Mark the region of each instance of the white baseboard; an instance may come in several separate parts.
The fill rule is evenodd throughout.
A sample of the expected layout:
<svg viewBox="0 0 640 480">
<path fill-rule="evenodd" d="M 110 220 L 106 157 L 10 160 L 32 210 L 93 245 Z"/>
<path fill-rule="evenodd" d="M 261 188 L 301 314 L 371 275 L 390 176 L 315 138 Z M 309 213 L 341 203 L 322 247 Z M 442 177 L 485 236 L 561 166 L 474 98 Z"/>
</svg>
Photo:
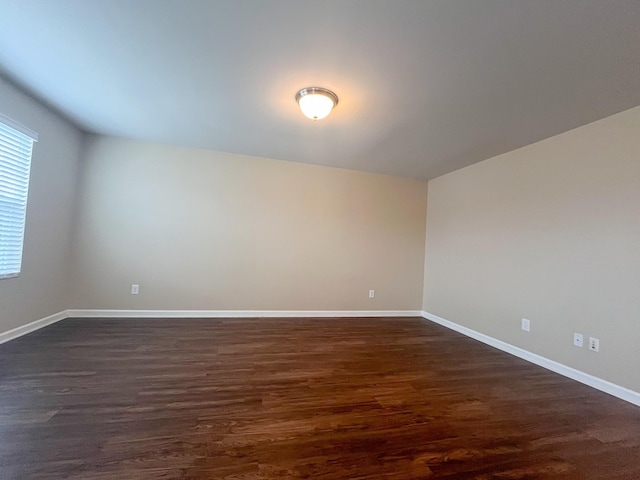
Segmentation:
<svg viewBox="0 0 640 480">
<path fill-rule="evenodd" d="M 427 312 L 423 311 L 422 316 L 426 319 L 498 349 L 542 367 L 606 393 L 626 401 L 635 405 L 640 406 L 640 393 L 612 383 L 536 354 L 468 328 Z"/>
<path fill-rule="evenodd" d="M 0 333 L 0 344 L 4 343 L 27 334 L 67 318 L 66 311 L 62 311 L 57 313 L 7 331 Z"/>
<path fill-rule="evenodd" d="M 410 310 L 388 311 L 357 311 L 353 310 L 345 311 L 338 311 L 328 310 L 319 311 L 303 310 L 299 311 L 287 310 L 128 310 L 72 309 L 66 311 L 66 316 L 80 318 L 295 318 L 327 318 L 334 317 L 338 318 L 369 317 L 421 317 L 423 312 Z"/>
<path fill-rule="evenodd" d="M 0 344 L 7 342 L 67 318 L 297 318 L 328 318 L 332 317 L 341 318 L 370 317 L 420 317 L 423 312 L 410 310 L 386 311 L 284 311 L 270 310 L 266 311 L 250 310 L 121 310 L 84 309 L 68 309 L 5 332 L 0 332 Z"/>
</svg>

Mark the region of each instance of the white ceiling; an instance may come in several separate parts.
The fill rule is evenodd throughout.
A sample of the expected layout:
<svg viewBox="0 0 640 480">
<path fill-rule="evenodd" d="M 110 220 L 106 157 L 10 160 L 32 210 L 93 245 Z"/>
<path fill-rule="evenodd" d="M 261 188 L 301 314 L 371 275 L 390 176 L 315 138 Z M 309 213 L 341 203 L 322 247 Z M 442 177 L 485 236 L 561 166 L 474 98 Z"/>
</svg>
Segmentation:
<svg viewBox="0 0 640 480">
<path fill-rule="evenodd" d="M 640 0 L 245 0 L 0 0 L 0 72 L 68 117 L 87 131 L 194 147 L 428 179 L 640 104 Z M 314 123 L 300 113 L 294 99 L 297 89 L 318 85 L 336 91 L 341 103 L 327 119 Z"/>
</svg>

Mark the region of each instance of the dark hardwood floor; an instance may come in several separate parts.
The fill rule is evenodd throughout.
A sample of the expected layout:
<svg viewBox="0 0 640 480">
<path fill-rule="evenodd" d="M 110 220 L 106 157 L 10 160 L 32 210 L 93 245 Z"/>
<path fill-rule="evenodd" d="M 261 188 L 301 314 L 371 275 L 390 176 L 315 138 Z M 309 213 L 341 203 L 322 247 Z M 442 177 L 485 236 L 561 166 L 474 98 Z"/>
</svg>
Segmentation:
<svg viewBox="0 0 640 480">
<path fill-rule="evenodd" d="M 70 319 L 0 346 L 0 479 L 325 479 L 574 479 L 640 479 L 640 409 L 418 318 L 395 319 L 111 320 Z"/>
</svg>

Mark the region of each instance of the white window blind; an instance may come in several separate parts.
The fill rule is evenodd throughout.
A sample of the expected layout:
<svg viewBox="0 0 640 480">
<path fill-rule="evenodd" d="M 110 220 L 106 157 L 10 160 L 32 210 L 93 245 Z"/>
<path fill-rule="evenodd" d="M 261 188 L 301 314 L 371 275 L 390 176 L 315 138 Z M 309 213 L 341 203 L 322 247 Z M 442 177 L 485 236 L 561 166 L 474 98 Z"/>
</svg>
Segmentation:
<svg viewBox="0 0 640 480">
<path fill-rule="evenodd" d="M 0 114 L 0 278 L 16 277 L 20 274 L 21 268 L 26 214 L 31 158 L 33 145 L 37 138 L 37 134 Z"/>
</svg>

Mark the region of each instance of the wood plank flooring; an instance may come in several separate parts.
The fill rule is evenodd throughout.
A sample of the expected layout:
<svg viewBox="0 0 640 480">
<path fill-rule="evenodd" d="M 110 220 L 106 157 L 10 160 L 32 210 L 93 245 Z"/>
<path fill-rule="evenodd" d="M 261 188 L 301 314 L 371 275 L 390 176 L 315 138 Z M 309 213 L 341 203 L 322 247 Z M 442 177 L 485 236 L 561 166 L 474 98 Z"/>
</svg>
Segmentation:
<svg viewBox="0 0 640 480">
<path fill-rule="evenodd" d="M 497 479 L 640 479 L 640 409 L 435 325 L 417 318 L 371 319 L 210 319 L 94 320 L 70 319 L 0 346 L 0 479 L 184 479 L 258 480 L 275 479 L 471 479 L 482 480 Z"/>
</svg>

